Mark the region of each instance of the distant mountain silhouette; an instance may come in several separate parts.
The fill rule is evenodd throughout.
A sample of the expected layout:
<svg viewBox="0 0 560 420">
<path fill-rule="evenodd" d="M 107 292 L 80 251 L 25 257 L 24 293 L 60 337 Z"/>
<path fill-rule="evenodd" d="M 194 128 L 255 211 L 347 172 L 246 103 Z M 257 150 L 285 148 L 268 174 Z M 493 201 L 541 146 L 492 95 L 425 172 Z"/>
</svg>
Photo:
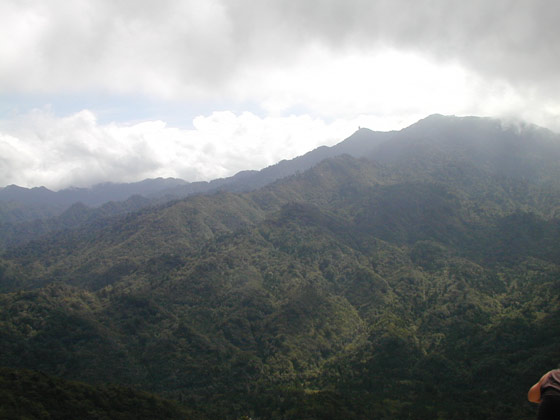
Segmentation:
<svg viewBox="0 0 560 420">
<path fill-rule="evenodd" d="M 282 161 L 259 171 L 243 171 L 231 177 L 218 179 L 207 182 L 189 182 L 174 178 L 166 178 L 148 179 L 133 183 L 104 183 L 95 185 L 89 188 L 68 188 L 55 192 L 43 187 L 27 188 L 11 185 L 0 189 L 0 204 L 3 203 L 4 212 L 0 205 L 0 222 L 11 222 L 52 216 L 60 213 L 73 204 L 79 202 L 87 206 L 96 207 L 111 201 L 122 201 L 134 195 L 140 195 L 154 200 L 183 198 L 190 195 L 219 191 L 243 192 L 259 188 L 277 180 L 308 169 L 327 158 L 343 154 L 348 154 L 355 157 L 365 156 L 381 143 L 389 138 L 391 133 L 374 132 L 367 129 L 361 129 L 345 140 L 332 147 L 323 146 L 294 159 Z M 18 213 L 19 217 L 10 216 L 10 208 L 16 209 L 13 213 Z M 11 206 L 5 205 L 10 202 Z"/>
</svg>

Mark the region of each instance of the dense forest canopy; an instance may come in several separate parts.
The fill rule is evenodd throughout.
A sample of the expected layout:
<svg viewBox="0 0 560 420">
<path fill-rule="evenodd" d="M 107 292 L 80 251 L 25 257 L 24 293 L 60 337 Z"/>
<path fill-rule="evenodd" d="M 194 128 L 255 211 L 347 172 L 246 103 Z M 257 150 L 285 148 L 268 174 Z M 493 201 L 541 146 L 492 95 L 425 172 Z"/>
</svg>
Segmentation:
<svg viewBox="0 0 560 420">
<path fill-rule="evenodd" d="M 77 208 L 50 222 L 24 223 L 31 240 L 7 243 L 0 259 L 0 364 L 100 387 L 110 384 L 159 394 L 214 419 L 237 419 L 247 415 L 254 419 L 527 419 L 535 410 L 526 400 L 527 389 L 546 371 L 560 364 L 560 216 L 560 136 L 530 125 L 508 126 L 491 119 L 432 116 L 398 133 L 375 133 L 363 129 L 330 151 L 319 151 L 326 159 L 302 171 L 293 163 L 291 175 L 242 192 L 222 191 L 106 213 Z M 12 224 L 4 232 L 19 232 L 22 225 Z M 60 217 L 72 218 L 65 228 Z"/>
</svg>

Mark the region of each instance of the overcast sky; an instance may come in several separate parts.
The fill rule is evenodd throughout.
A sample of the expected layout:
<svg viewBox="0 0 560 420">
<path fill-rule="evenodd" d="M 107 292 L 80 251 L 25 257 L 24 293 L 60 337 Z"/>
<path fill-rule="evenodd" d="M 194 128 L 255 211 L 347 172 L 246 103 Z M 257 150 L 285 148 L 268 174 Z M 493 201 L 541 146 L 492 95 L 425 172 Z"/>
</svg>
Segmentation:
<svg viewBox="0 0 560 420">
<path fill-rule="evenodd" d="M 229 176 L 243 169 L 257 169 L 300 155 L 321 145 L 332 145 L 351 135 L 360 126 L 382 131 L 400 129 L 432 113 L 520 118 L 560 132 L 560 2 L 551 0 L 134 0 L 1 0 L 0 5 L 0 185 L 43 186 L 53 189 L 107 182 L 127 182 L 156 177 L 177 177 L 193 181 Z"/>
</svg>

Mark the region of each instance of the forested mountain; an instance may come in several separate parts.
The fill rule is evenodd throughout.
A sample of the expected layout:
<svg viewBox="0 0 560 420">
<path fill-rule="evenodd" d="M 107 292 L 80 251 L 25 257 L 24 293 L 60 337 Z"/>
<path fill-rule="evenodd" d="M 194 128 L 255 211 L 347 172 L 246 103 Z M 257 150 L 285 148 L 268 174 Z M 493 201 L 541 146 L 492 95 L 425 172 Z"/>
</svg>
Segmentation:
<svg viewBox="0 0 560 420">
<path fill-rule="evenodd" d="M 123 184 L 107 183 L 95 185 L 90 188 L 69 188 L 54 192 L 44 187 L 28 188 L 11 185 L 0 189 L 0 223 L 4 224 L 8 223 L 12 224 L 58 216 L 71 206 L 77 203 L 91 207 L 97 207 L 109 202 L 117 202 L 124 201 L 133 196 L 141 196 L 146 198 L 187 183 L 183 180 L 168 178 L 170 179 L 160 179 L 150 179 L 135 183 Z"/>
<path fill-rule="evenodd" d="M 197 194 L 208 194 L 220 191 L 241 192 L 256 190 L 277 180 L 307 170 L 326 158 L 347 154 L 357 157 L 365 156 L 392 134 L 361 129 L 346 140 L 332 147 L 322 146 L 302 156 L 289 160 L 285 160 L 259 171 L 243 171 L 229 178 L 218 179 L 208 182 L 195 182 L 191 183 L 178 179 L 149 179 L 139 182 L 126 184 L 106 183 L 96 185 L 90 188 L 70 188 L 55 192 L 49 190 L 44 187 L 24 188 L 13 185 L 0 189 L 0 250 L 24 243 L 50 233 L 69 228 L 74 228 L 85 223 L 98 223 L 102 219 Z"/>
<path fill-rule="evenodd" d="M 545 372 L 560 363 L 560 229 L 559 136 L 536 126 L 507 125 L 491 119 L 432 116 L 400 132 L 378 133 L 362 130 L 342 144 L 348 153 L 325 159 L 311 168 L 249 192 L 199 195 L 108 217 L 93 219 L 5 250 L 0 259 L 0 364 L 98 385 L 112 383 L 157 393 L 203 412 L 211 419 L 237 419 L 244 415 L 257 419 L 527 419 L 535 411 L 526 400 L 527 389 Z"/>
<path fill-rule="evenodd" d="M 21 369 L 0 368 L 0 419 L 78 419 L 89 420 L 100 419 L 123 420 L 151 420 L 155 419 L 178 420 L 205 420 L 204 416 L 181 407 L 178 403 L 150 394 L 117 385 L 105 386 L 94 386 L 53 377 L 42 373 Z"/>
</svg>

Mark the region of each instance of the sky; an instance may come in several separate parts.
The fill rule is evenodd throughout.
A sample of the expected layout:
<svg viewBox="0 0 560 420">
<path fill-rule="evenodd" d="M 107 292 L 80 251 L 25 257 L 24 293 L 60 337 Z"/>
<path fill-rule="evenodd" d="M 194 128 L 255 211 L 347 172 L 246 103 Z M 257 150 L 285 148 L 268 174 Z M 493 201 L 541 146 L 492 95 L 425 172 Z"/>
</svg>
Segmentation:
<svg viewBox="0 0 560 420">
<path fill-rule="evenodd" d="M 284 159 L 290 159 L 322 145 L 332 146 L 351 135 L 359 126 L 378 131 L 399 130 L 431 114 L 488 116 L 529 121 L 560 133 L 560 3 L 555 0 L 59 0 L 1 0 L 0 5 L 0 187 L 15 184 L 26 187 L 43 186 L 55 190 L 71 186 L 82 187 L 102 182 L 133 182 L 147 178 L 174 177 L 196 182 L 230 176 L 242 170 L 260 169 Z"/>
</svg>

